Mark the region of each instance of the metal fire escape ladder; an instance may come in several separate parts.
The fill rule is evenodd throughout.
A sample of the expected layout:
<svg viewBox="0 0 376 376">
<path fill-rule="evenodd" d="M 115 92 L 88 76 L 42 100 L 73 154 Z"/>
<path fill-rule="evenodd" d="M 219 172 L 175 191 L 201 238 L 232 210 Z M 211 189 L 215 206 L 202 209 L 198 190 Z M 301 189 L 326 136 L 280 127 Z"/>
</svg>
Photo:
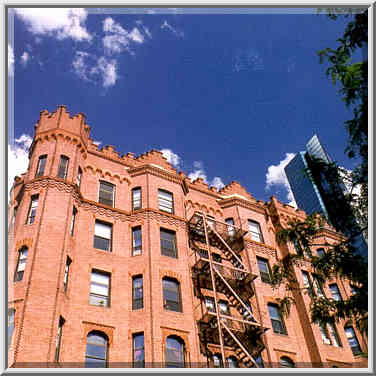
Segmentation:
<svg viewBox="0 0 376 376">
<path fill-rule="evenodd" d="M 206 242 L 209 260 L 210 271 L 213 289 L 214 294 L 214 298 L 216 310 L 217 323 L 218 327 L 219 336 L 221 351 L 223 365 L 225 363 L 224 342 L 221 327 L 221 322 L 219 314 L 219 308 L 216 289 L 215 283 L 215 279 L 213 270 L 212 257 L 210 249 L 210 246 L 206 224 L 206 218 L 204 214 L 203 218 L 203 222 Z"/>
<path fill-rule="evenodd" d="M 234 334 L 231 331 L 223 321 L 222 320 L 222 324 L 223 326 L 230 335 L 232 338 L 238 345 L 241 349 L 251 360 L 258 369 L 259 367 L 255 360 L 244 347 Z"/>
<path fill-rule="evenodd" d="M 235 291 L 237 284 L 233 287 L 226 279 L 226 274 L 225 270 L 232 270 L 229 278 L 240 280 L 247 277 L 246 275 L 250 273 L 244 265 L 241 259 L 228 244 L 215 228 L 214 221 L 211 219 L 209 224 L 205 214 L 199 213 L 195 213 L 190 220 L 193 240 L 197 234 L 203 241 L 202 236 L 205 239 L 207 256 L 203 258 L 198 247 L 196 251 L 204 261 L 210 265 L 206 272 L 210 271 L 210 277 L 213 290 L 214 303 L 216 310 L 212 314 L 216 319 L 219 341 L 224 367 L 228 366 L 225 357 L 224 346 L 226 341 L 238 346 L 238 351 L 242 352 L 243 356 L 240 360 L 248 358 L 247 363 L 251 362 L 258 368 L 257 363 L 238 337 L 231 330 L 237 330 L 233 322 L 237 322 L 243 326 L 242 331 L 246 330 L 246 326 L 260 327 L 261 326 L 257 321 L 249 307 L 244 303 L 242 298 Z M 234 304 L 235 308 L 243 315 L 243 320 L 228 315 L 222 314 L 218 302 L 218 291 L 223 292 L 228 297 L 230 302 L 237 300 L 239 304 Z M 211 249 L 213 245 L 225 254 L 231 265 L 224 265 L 213 260 Z M 229 225 L 216 221 L 217 225 L 222 226 L 226 230 Z M 240 251 L 243 249 L 233 248 Z M 217 238 L 215 242 L 212 237 Z M 234 245 L 232 240 L 230 244 Z M 240 236 L 244 236 L 243 232 Z M 234 273 L 238 273 L 237 277 Z M 245 320 L 244 315 L 247 315 Z"/>
<path fill-rule="evenodd" d="M 245 272 L 249 273 L 249 272 L 245 267 L 242 261 L 231 248 L 227 243 L 219 234 L 213 227 L 210 227 L 211 231 L 217 236 L 229 251 L 231 252 L 232 256 L 236 259 L 240 266 L 241 265 L 243 267 Z"/>
<path fill-rule="evenodd" d="M 228 288 L 231 292 L 236 298 L 240 303 L 245 310 L 245 311 L 256 321 L 251 324 L 255 325 L 259 325 L 253 314 L 245 304 L 242 300 L 235 292 L 229 284 L 216 268 L 214 268 L 215 273 L 220 277 L 222 281 Z"/>
</svg>

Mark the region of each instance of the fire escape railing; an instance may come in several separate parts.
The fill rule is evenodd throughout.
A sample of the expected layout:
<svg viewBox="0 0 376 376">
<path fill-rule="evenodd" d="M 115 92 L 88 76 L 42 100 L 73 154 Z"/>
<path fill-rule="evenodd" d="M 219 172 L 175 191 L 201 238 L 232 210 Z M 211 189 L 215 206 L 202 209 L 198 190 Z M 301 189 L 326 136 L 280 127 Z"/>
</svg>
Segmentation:
<svg viewBox="0 0 376 376">
<path fill-rule="evenodd" d="M 203 214 L 195 212 L 188 223 L 189 237 L 194 259 L 192 269 L 192 273 L 195 289 L 195 293 L 202 301 L 206 298 L 201 289 L 209 289 L 213 291 L 214 306 L 210 310 L 204 303 L 199 306 L 201 311 L 198 315 L 199 336 L 202 342 L 220 345 L 223 363 L 226 367 L 224 346 L 231 346 L 244 364 L 250 367 L 259 367 L 253 356 L 259 353 L 264 347 L 260 337 L 265 331 L 257 321 L 249 304 L 244 303 L 244 300 L 248 300 L 253 294 L 251 283 L 257 276 L 252 274 L 245 266 L 240 255 L 244 248 L 244 236 L 247 232 L 232 225 L 226 224 L 207 217 Z M 218 293 L 224 293 L 231 304 L 238 312 L 242 318 L 234 317 L 228 312 L 222 312 L 218 303 L 219 299 Z"/>
</svg>

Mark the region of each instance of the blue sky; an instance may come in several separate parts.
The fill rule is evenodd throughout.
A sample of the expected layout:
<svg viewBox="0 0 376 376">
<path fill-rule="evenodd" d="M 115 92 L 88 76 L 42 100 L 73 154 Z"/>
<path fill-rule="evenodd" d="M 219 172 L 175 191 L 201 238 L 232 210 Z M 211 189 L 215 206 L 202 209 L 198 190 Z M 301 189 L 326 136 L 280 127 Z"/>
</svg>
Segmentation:
<svg viewBox="0 0 376 376">
<path fill-rule="evenodd" d="M 9 146 L 9 179 L 27 168 L 27 148 L 41 110 L 55 111 L 58 105 L 65 104 L 72 115 L 83 111 L 92 130 L 91 137 L 103 145 L 112 144 L 122 154 L 133 152 L 136 156 L 153 148 L 162 150 L 177 168 L 181 169 L 193 179 L 201 176 L 211 185 L 221 186 L 237 179 L 256 199 L 267 200 L 273 194 L 285 203 L 290 201 L 282 166 L 298 151 L 303 150 L 307 141 L 316 133 L 332 158 L 350 170 L 355 166 L 344 154 L 347 138 L 343 122 L 352 117 L 325 73 L 326 65 L 320 65 L 316 51 L 329 47 L 335 48 L 345 26 L 345 19 L 334 21 L 322 14 L 293 11 L 289 14 L 268 10 L 243 13 L 239 10 L 215 12 L 172 10 L 125 10 L 73 9 L 18 9 L 14 15 L 13 39 L 9 43 L 8 65 L 9 71 L 8 80 L 14 80 L 14 143 Z"/>
</svg>

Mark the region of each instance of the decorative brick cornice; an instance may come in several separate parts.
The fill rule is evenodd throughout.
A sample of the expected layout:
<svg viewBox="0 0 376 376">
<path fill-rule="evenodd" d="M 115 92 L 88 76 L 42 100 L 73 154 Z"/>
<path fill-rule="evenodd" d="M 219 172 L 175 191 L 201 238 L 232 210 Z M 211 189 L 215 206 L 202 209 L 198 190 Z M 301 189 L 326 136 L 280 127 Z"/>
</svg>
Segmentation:
<svg viewBox="0 0 376 376">
<path fill-rule="evenodd" d="M 35 190 L 39 190 L 43 188 L 53 188 L 66 193 L 72 193 L 74 197 L 78 197 L 80 194 L 77 189 L 76 184 L 71 183 L 59 178 L 55 177 L 41 177 L 28 181 L 25 185 L 25 191 Z"/>
<path fill-rule="evenodd" d="M 150 219 L 162 224 L 167 224 L 185 229 L 187 228 L 186 221 L 182 218 L 181 218 L 174 216 L 170 216 L 166 215 L 154 210 L 150 209 L 148 210 Z"/>
<path fill-rule="evenodd" d="M 265 215 L 266 211 L 264 205 L 259 203 L 260 202 L 253 202 L 237 197 L 230 197 L 232 198 L 227 198 L 219 200 L 218 199 L 218 204 L 219 204 L 221 208 L 226 208 L 237 205 L 250 210 L 258 212 L 261 214 Z"/>
<path fill-rule="evenodd" d="M 172 182 L 179 184 L 183 184 L 183 178 L 180 176 L 175 172 L 166 170 L 161 167 L 154 166 L 150 164 L 145 164 L 140 166 L 129 169 L 128 172 L 129 173 L 131 177 L 137 176 L 148 173 L 152 175 L 160 177 Z"/>
<path fill-rule="evenodd" d="M 221 195 L 213 190 L 212 190 L 209 188 L 206 189 L 205 187 L 196 185 L 190 181 L 186 181 L 189 188 L 190 189 L 198 191 L 208 195 L 217 199 L 221 198 Z"/>
</svg>

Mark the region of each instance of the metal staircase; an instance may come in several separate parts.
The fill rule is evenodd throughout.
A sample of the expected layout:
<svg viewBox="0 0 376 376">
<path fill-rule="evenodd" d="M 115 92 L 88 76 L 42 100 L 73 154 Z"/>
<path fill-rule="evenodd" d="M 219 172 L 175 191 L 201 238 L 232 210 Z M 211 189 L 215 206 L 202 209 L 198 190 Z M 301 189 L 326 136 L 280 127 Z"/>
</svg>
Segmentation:
<svg viewBox="0 0 376 376">
<path fill-rule="evenodd" d="M 263 349 L 264 345 L 260 337 L 266 329 L 261 327 L 254 315 L 248 302 L 254 293 L 251 282 L 258 276 L 252 274 L 245 266 L 240 255 L 244 248 L 244 237 L 246 231 L 210 218 L 199 212 L 195 212 L 188 223 L 190 246 L 193 251 L 192 256 L 192 273 L 195 295 L 201 299 L 201 304 L 196 309 L 196 315 L 199 333 L 201 352 L 209 357 L 213 352 L 208 348 L 214 345 L 220 346 L 224 367 L 228 366 L 225 355 L 225 348 L 235 353 L 239 362 L 246 367 L 259 367 L 255 359 Z M 218 303 L 225 298 L 232 308 L 232 314 L 223 311 Z M 207 299 L 212 299 L 214 304 L 208 308 L 206 303 Z M 211 290 L 210 295 L 204 290 Z"/>
</svg>

